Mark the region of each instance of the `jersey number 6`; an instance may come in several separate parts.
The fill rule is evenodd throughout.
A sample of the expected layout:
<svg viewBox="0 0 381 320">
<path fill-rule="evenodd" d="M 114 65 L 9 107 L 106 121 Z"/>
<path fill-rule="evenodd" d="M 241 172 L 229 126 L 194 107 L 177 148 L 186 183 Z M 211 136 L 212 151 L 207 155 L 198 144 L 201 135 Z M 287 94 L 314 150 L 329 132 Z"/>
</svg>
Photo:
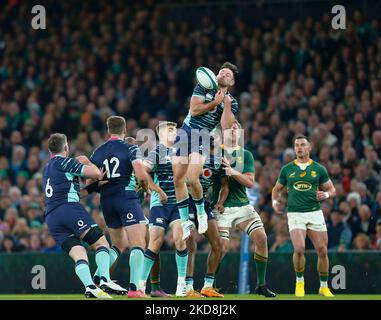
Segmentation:
<svg viewBox="0 0 381 320">
<path fill-rule="evenodd" d="M 50 198 L 51 196 L 52 198 L 53 193 L 53 189 L 51 185 L 49 184 L 50 180 L 50 177 L 47 181 L 47 182 L 45 190 L 46 197 Z"/>
</svg>

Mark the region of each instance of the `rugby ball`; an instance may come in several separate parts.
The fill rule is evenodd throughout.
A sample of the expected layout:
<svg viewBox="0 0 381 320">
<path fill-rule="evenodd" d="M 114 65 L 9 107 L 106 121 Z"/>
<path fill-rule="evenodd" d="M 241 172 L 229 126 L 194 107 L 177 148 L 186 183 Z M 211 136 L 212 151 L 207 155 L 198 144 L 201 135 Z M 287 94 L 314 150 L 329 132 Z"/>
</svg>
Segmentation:
<svg viewBox="0 0 381 320">
<path fill-rule="evenodd" d="M 196 78 L 198 83 L 204 88 L 208 90 L 216 90 L 218 86 L 218 82 L 215 74 L 209 69 L 205 67 L 198 67 L 196 71 Z"/>
</svg>

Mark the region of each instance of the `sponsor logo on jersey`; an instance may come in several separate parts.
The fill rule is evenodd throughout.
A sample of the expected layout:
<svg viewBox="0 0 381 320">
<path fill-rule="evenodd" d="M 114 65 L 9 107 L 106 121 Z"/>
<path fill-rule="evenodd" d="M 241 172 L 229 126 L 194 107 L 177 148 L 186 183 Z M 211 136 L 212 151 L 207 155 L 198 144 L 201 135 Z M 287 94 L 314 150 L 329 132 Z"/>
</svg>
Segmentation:
<svg viewBox="0 0 381 320">
<path fill-rule="evenodd" d="M 134 217 L 132 213 L 127 213 L 127 219 L 130 220 Z"/>
<path fill-rule="evenodd" d="M 317 176 L 317 172 L 315 171 L 311 171 L 311 175 L 312 177 L 316 177 Z"/>
<path fill-rule="evenodd" d="M 302 177 L 306 176 L 306 172 L 305 171 L 301 173 L 300 176 L 301 177 Z"/>
<path fill-rule="evenodd" d="M 293 184 L 293 188 L 298 191 L 307 191 L 311 190 L 312 186 L 312 184 L 306 181 L 298 181 Z"/>
<path fill-rule="evenodd" d="M 212 176 L 212 172 L 211 169 L 207 168 L 204 168 L 203 171 L 203 177 L 206 178 L 210 178 Z"/>
<path fill-rule="evenodd" d="M 296 173 L 297 172 L 292 172 L 289 176 L 289 178 L 294 178 Z"/>
</svg>

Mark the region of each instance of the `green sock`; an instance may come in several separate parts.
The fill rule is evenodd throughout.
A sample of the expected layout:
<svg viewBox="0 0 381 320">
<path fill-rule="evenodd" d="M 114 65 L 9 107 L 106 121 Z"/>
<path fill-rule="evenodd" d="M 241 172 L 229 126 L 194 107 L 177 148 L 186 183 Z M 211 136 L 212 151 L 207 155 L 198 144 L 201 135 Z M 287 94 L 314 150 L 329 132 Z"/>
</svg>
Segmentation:
<svg viewBox="0 0 381 320">
<path fill-rule="evenodd" d="M 254 258 L 256 266 L 257 280 L 257 285 L 265 285 L 266 273 L 268 258 L 255 253 Z"/>
<path fill-rule="evenodd" d="M 75 265 L 75 272 L 85 287 L 92 285 L 94 285 L 91 275 L 88 262 L 85 260 L 78 260 Z"/>
<path fill-rule="evenodd" d="M 112 246 L 109 251 L 110 261 L 110 268 L 119 257 L 121 253 L 120 254 L 120 250 L 117 247 L 113 246 Z M 100 277 L 100 270 L 98 267 L 95 273 L 95 277 L 96 276 Z"/>
<path fill-rule="evenodd" d="M 197 214 L 198 216 L 206 214 L 204 206 L 204 198 L 202 198 L 198 200 L 194 200 L 195 205 Z"/>
<path fill-rule="evenodd" d="M 143 266 L 143 270 L 141 280 L 146 281 L 147 281 L 149 275 L 154 264 L 157 254 L 148 249 L 147 249 L 144 254 Z"/>
<path fill-rule="evenodd" d="M 330 274 L 321 272 L 319 273 L 320 281 L 322 282 L 326 282 L 328 281 L 328 277 L 329 275 Z"/>
<path fill-rule="evenodd" d="M 176 262 L 178 274 L 178 278 L 184 278 L 184 283 L 185 281 L 186 273 L 187 269 L 188 255 L 188 249 L 184 249 L 186 250 L 178 251 L 177 249 L 176 254 Z"/>
<path fill-rule="evenodd" d="M 129 263 L 130 269 L 130 289 L 134 291 L 137 290 L 138 286 L 139 286 L 139 282 L 142 278 L 143 269 L 144 263 L 144 252 L 142 248 L 136 247 L 131 248 Z"/>
<path fill-rule="evenodd" d="M 298 281 L 304 281 L 304 268 L 302 269 L 298 269 L 300 270 L 295 269 L 296 279 Z"/>
<path fill-rule="evenodd" d="M 104 281 L 109 282 L 110 280 L 110 274 L 109 270 L 110 266 L 110 256 L 108 248 L 104 247 L 100 247 L 96 250 L 95 259 L 99 272 L 100 279 L 101 277 L 105 278 Z"/>
<path fill-rule="evenodd" d="M 189 198 L 187 198 L 183 200 L 177 202 L 177 206 L 178 208 L 181 221 L 182 222 L 189 220 Z"/>
</svg>

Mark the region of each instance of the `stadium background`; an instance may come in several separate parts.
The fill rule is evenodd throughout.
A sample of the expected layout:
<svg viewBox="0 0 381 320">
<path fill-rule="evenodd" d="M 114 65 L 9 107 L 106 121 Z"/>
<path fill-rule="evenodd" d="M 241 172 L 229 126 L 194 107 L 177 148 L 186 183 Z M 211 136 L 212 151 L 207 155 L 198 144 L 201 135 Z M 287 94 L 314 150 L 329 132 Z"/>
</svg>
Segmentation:
<svg viewBox="0 0 381 320">
<path fill-rule="evenodd" d="M 378 15 L 381 7 L 381 1 L 343 1 L 347 15 L 347 28 L 343 31 L 333 31 L 331 27 L 331 1 L 195 1 L 191 3 L 184 1 L 11 1 L 0 1 L 0 252 L 1 277 L 6 292 L 21 292 L 31 290 L 22 285 L 31 278 L 31 267 L 38 262 L 71 268 L 70 258 L 63 258 L 43 222 L 43 194 L 41 188 L 41 170 L 48 159 L 47 138 L 53 131 L 68 134 L 73 155 L 88 154 L 106 138 L 105 119 L 114 113 L 127 118 L 128 134 L 133 137 L 140 128 L 154 128 L 160 120 L 182 121 L 187 111 L 194 83 L 194 69 L 204 64 L 216 72 L 224 60 L 238 64 L 240 74 L 232 93 L 239 101 L 239 119 L 245 129 L 245 143 L 256 159 L 256 185 L 252 194 L 259 196 L 258 208 L 265 224 L 271 253 L 268 277 L 274 289 L 290 290 L 281 279 L 287 275 L 292 278 L 291 247 L 285 216 L 274 215 L 271 206 L 271 191 L 281 166 L 292 159 L 291 139 L 297 133 L 307 134 L 313 142 L 313 158 L 327 167 L 337 191 L 337 198 L 324 202 L 322 207 L 327 221 L 330 236 L 329 247 L 333 260 L 348 266 L 354 291 L 377 292 L 375 270 L 381 266 L 381 229 L 381 28 Z M 239 253 L 232 253 L 225 261 L 221 273 L 228 275 L 221 286 L 230 292 L 236 290 Z M 43 4 L 47 10 L 47 30 L 33 30 L 30 26 L 32 4 Z M 83 202 L 101 227 L 106 228 L 99 206 L 99 196 L 93 195 Z M 197 270 L 202 275 L 207 244 L 201 236 L 197 246 L 204 255 L 199 257 Z M 238 252 L 240 248 L 240 233 L 232 235 L 231 252 Z M 173 243 L 169 232 L 163 250 L 172 251 Z M 127 279 L 122 260 L 116 274 Z M 308 269 L 312 278 L 316 266 L 310 260 Z M 78 283 L 68 280 L 70 292 Z M 11 274 L 11 270 L 20 270 L 18 278 Z M 168 267 L 174 262 L 164 254 Z M 252 284 L 254 275 L 252 262 L 251 271 Z M 229 262 L 237 267 L 228 269 Z M 59 290 L 60 285 L 49 290 Z"/>
</svg>

